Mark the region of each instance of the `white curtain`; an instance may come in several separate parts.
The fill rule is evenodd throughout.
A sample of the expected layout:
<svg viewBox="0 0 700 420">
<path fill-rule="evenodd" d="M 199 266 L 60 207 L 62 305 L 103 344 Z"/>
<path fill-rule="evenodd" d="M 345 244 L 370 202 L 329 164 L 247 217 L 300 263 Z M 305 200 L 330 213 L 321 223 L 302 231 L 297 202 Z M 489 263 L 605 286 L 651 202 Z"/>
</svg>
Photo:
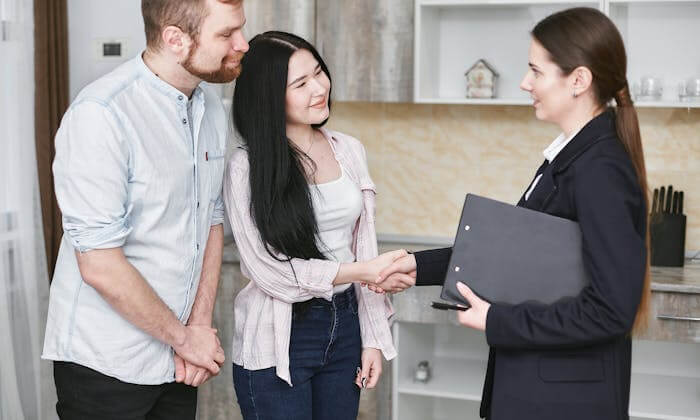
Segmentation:
<svg viewBox="0 0 700 420">
<path fill-rule="evenodd" d="M 29 0 L 0 0 L 0 420 L 55 419 L 55 390 L 53 385 L 51 364 L 40 359 L 48 301 L 48 285 L 37 178 L 34 131 L 34 81 L 33 2 Z"/>
</svg>

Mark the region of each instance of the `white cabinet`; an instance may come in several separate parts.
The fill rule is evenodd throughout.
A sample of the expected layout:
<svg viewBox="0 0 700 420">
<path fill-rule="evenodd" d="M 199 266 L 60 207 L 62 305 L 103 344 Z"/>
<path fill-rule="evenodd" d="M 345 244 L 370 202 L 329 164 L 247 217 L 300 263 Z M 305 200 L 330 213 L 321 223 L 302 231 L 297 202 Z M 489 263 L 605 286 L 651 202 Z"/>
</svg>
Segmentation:
<svg viewBox="0 0 700 420">
<path fill-rule="evenodd" d="M 638 106 L 700 107 L 700 102 L 680 102 L 678 98 L 678 83 L 692 77 L 700 77 L 700 49 L 695 45 L 700 38 L 700 1 L 610 1 L 494 0 L 415 0 L 414 72 L 414 101 L 418 103 L 445 103 L 527 105 L 531 103 L 529 95 L 519 89 L 519 84 L 527 69 L 527 57 L 530 40 L 529 32 L 539 20 L 554 12 L 572 7 L 583 6 L 597 8 L 609 14 L 618 26 L 626 42 L 628 55 L 628 78 L 630 85 L 647 75 L 661 77 L 668 86 L 661 102 L 637 102 Z M 479 59 L 485 59 L 499 72 L 496 99 L 466 99 L 466 80 L 464 73 Z"/>
<path fill-rule="evenodd" d="M 700 103 L 692 103 L 688 105 L 679 101 L 679 84 L 691 77 L 696 78 L 700 77 L 700 7 L 700 1 L 670 1 L 611 0 L 607 6 L 609 15 L 619 29 L 624 40 L 628 55 L 628 81 L 632 89 L 643 77 L 660 77 L 663 82 L 663 97 L 657 102 L 645 102 L 637 101 L 636 105 L 683 107 L 687 106 L 700 107 Z"/>
<path fill-rule="evenodd" d="M 394 420 L 461 419 L 477 419 L 488 354 L 488 348 L 483 333 L 448 324 L 434 324 L 399 321 L 394 324 L 394 337 L 397 344 L 398 354 L 392 368 L 393 380 L 392 411 Z M 685 420 L 700 419 L 700 344 L 663 341 L 635 340 L 633 344 L 633 353 L 630 413 L 632 419 Z M 416 382 L 412 379 L 416 367 L 421 360 L 428 360 L 432 368 L 432 379 L 426 383 Z"/>
<path fill-rule="evenodd" d="M 398 352 L 392 368 L 393 379 L 392 414 L 394 420 L 463 419 L 479 419 L 478 415 L 483 381 L 485 376 L 488 353 L 488 348 L 483 334 L 476 331 L 450 325 L 415 323 L 399 321 L 395 323 L 393 332 Z M 429 361 L 432 371 L 432 378 L 426 383 L 413 381 L 415 368 L 422 359 Z"/>
</svg>

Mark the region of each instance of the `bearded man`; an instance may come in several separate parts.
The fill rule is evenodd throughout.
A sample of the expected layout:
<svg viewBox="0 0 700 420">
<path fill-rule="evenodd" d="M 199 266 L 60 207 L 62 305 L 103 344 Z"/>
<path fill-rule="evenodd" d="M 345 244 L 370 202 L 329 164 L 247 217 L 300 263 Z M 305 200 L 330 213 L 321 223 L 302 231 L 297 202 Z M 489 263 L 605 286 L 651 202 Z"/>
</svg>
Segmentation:
<svg viewBox="0 0 700 420">
<path fill-rule="evenodd" d="M 147 50 L 84 88 L 64 116 L 56 136 L 56 155 L 53 167 L 57 200 L 62 211 L 64 232 L 51 289 L 43 358 L 54 360 L 54 376 L 58 397 L 57 409 L 60 419 L 195 419 L 197 386 L 219 372 L 225 355 L 211 323 L 222 259 L 224 207 L 221 192 L 228 125 L 224 108 L 213 87 L 203 83 L 229 83 L 241 73 L 241 59 L 249 47 L 241 31 L 245 21 L 242 0 L 142 0 Z"/>
</svg>

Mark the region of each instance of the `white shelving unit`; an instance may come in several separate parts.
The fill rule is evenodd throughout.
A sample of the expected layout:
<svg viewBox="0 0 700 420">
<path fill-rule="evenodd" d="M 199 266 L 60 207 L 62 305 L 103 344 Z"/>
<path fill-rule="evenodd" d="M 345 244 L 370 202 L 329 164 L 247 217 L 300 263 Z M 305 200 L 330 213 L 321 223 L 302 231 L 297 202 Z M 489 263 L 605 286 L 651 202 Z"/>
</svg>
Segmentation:
<svg viewBox="0 0 700 420">
<path fill-rule="evenodd" d="M 679 84 L 691 77 L 700 77 L 700 46 L 696 45 L 700 37 L 700 1 L 689 1 L 611 0 L 607 5 L 607 12 L 622 34 L 628 53 L 628 81 L 631 87 L 643 77 L 648 76 L 661 77 L 664 83 L 663 96 L 659 104 L 649 106 L 666 106 L 674 103 L 679 107 L 700 107 L 700 103 L 684 103 L 679 100 Z M 645 102 L 637 101 L 639 105 Z"/>
<path fill-rule="evenodd" d="M 394 336 L 399 354 L 393 363 L 393 420 L 464 419 L 477 419 L 488 354 L 488 348 L 483 334 L 456 325 L 415 323 L 399 321 L 394 324 Z M 637 340 L 633 345 L 633 358 L 630 412 L 631 419 L 678 420 L 700 420 L 700 345 L 688 343 Z M 432 368 L 432 378 L 428 383 L 413 382 L 413 371 L 420 360 L 428 360 Z"/>
<path fill-rule="evenodd" d="M 598 1 L 514 0 L 415 0 L 414 72 L 414 102 L 422 103 L 496 105 L 528 105 L 532 103 L 527 93 L 520 90 L 519 85 L 527 69 L 527 57 L 530 40 L 529 32 L 539 20 L 554 12 L 571 7 L 584 6 L 597 8 L 608 14 L 618 26 L 625 40 L 628 54 L 628 79 L 631 86 L 647 75 L 662 77 L 666 86 L 662 100 L 653 102 L 635 102 L 640 107 L 668 107 L 691 108 L 700 107 L 700 102 L 681 102 L 678 97 L 678 85 L 690 77 L 700 77 L 700 45 L 696 45 L 700 37 L 700 0 L 602 0 Z M 482 58 L 487 60 L 499 73 L 496 99 L 466 99 L 466 80 L 464 73 L 473 63 Z"/>
</svg>

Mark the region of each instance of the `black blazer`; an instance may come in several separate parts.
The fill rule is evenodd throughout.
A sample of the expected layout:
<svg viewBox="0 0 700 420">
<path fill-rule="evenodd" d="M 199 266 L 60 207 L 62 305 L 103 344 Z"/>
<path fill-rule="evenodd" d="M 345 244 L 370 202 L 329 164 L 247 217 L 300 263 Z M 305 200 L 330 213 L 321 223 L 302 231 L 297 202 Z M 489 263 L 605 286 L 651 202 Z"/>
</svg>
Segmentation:
<svg viewBox="0 0 700 420">
<path fill-rule="evenodd" d="M 564 299 L 549 305 L 530 303 L 516 305 L 492 304 L 487 317 L 486 337 L 490 350 L 480 415 L 494 420 L 509 419 L 552 419 L 583 420 L 628 419 L 631 360 L 631 341 L 629 336 L 641 297 L 646 264 L 646 213 L 645 202 L 631 161 L 617 137 L 614 110 L 607 110 L 589 122 L 548 166 L 545 162 L 538 172 L 544 174 L 526 202 L 522 197 L 518 205 L 579 222 L 582 232 L 584 260 L 592 282 L 578 296 Z M 416 252 L 418 285 L 443 284 L 452 248 Z M 542 263 L 546 265 L 548 256 L 542 254 Z"/>
</svg>

